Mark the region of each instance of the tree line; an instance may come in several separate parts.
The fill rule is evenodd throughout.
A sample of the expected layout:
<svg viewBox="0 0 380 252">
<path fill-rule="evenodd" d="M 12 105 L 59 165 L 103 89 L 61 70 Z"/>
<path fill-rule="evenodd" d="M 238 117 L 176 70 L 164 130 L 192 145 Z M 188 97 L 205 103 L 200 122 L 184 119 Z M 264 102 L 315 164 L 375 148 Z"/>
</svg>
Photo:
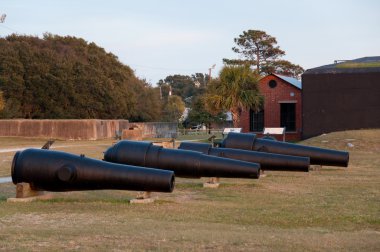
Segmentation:
<svg viewBox="0 0 380 252">
<path fill-rule="evenodd" d="M 238 59 L 222 59 L 225 65 L 217 77 L 211 80 L 207 74 L 195 73 L 191 76 L 176 74 L 170 75 L 159 81 L 155 87 L 141 79 L 137 78 L 130 67 L 121 63 L 116 56 L 93 43 L 89 43 L 81 38 L 54 35 L 47 33 L 41 38 L 34 36 L 11 35 L 0 39 L 0 118 L 35 118 L 68 119 L 72 118 L 85 119 L 93 118 L 108 119 L 128 119 L 132 121 L 178 121 L 186 107 L 191 108 L 187 122 L 193 124 L 219 122 L 224 120 L 226 111 L 232 111 L 234 124 L 238 125 L 241 111 L 250 108 L 259 110 L 263 103 L 263 98 L 258 91 L 258 82 L 261 76 L 273 72 L 298 78 L 303 71 L 302 67 L 281 58 L 286 54 L 277 44 L 277 40 L 263 31 L 249 29 L 234 39 L 236 45 L 231 49 L 238 55 Z"/>
<path fill-rule="evenodd" d="M 32 36 L 11 35 L 5 38 L 0 38 L 0 88 L 1 118 L 28 118 L 32 119 L 45 118 L 57 119 L 62 118 L 78 118 L 82 119 L 95 118 L 107 119 L 120 118 L 141 121 L 151 121 L 160 120 L 162 106 L 158 90 L 143 80 L 137 78 L 131 68 L 121 63 L 116 56 L 93 43 L 89 43 L 82 39 L 68 36 L 63 37 L 49 34 L 44 34 L 43 38 Z"/>
</svg>

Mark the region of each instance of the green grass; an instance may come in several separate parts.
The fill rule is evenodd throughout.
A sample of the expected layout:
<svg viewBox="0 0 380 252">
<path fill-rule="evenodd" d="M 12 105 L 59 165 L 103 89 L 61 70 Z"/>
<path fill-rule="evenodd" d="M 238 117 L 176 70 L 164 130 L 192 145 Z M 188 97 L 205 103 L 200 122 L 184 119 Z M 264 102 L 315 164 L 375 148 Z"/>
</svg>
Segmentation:
<svg viewBox="0 0 380 252">
<path fill-rule="evenodd" d="M 14 195 L 15 186 L 10 183 L 0 185 L 0 248 L 5 251 L 14 250 L 38 251 L 43 250 L 74 250 L 83 251 L 106 250 L 201 251 L 205 250 L 230 251 L 252 250 L 261 251 L 380 251 L 380 130 L 363 130 L 332 133 L 304 141 L 304 144 L 350 151 L 350 164 L 348 168 L 324 167 L 320 170 L 307 173 L 275 172 L 266 172 L 267 176 L 258 180 L 230 179 L 221 179 L 221 186 L 217 189 L 202 188 L 202 184 L 206 179 L 197 180 L 177 178 L 176 187 L 172 194 L 153 193 L 158 199 L 154 204 L 140 205 L 129 204 L 128 200 L 135 196 L 136 192 L 106 190 L 98 191 L 56 193 L 53 200 L 25 203 L 7 203 L 5 199 Z M 96 153 L 112 142 L 100 143 L 84 151 L 96 157 Z M 80 143 L 76 143 L 75 152 L 81 152 Z M 348 148 L 346 143 L 352 143 L 355 147 Z"/>
<path fill-rule="evenodd" d="M 380 62 L 369 62 L 357 63 L 345 62 L 336 65 L 336 68 L 365 68 L 380 67 Z"/>
</svg>

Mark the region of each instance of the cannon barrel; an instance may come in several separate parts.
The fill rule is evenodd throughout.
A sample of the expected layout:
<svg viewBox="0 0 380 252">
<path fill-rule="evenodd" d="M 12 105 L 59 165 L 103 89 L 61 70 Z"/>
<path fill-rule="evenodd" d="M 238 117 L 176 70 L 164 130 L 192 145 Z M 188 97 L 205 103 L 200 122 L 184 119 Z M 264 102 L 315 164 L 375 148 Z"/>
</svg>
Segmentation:
<svg viewBox="0 0 380 252">
<path fill-rule="evenodd" d="M 30 183 L 32 188 L 36 190 L 57 191 L 76 191 L 89 190 L 110 189 L 165 192 L 172 192 L 174 185 L 174 173 L 170 171 L 117 164 L 115 164 L 85 157 L 56 151 L 37 149 L 27 149 L 16 153 L 13 159 L 12 166 L 12 179 L 14 184 L 25 182 Z"/>
<path fill-rule="evenodd" d="M 258 139 L 255 134 L 243 133 L 236 133 L 231 132 L 227 136 L 222 142 L 221 147 L 228 148 L 240 149 L 257 151 L 297 156 L 310 157 L 310 164 L 347 167 L 349 160 L 349 153 L 345 151 L 341 151 L 321 148 L 301 145 L 284 142 L 274 141 L 269 140 L 265 139 Z"/>
<path fill-rule="evenodd" d="M 174 171 L 175 175 L 181 177 L 195 178 L 206 177 L 244 178 L 259 178 L 260 172 L 260 165 L 258 164 L 235 160 L 211 156 L 205 155 L 199 152 L 185 150 L 171 149 L 167 149 L 154 145 L 150 142 L 140 142 L 124 140 L 119 142 L 107 150 L 104 155 L 104 160 L 110 162 L 140 166 L 153 167 L 161 169 L 170 170 Z"/>
<path fill-rule="evenodd" d="M 310 157 L 305 157 L 293 156 L 252 151 L 236 149 L 226 148 L 213 148 L 211 144 L 204 143 L 182 142 L 179 147 L 179 149 L 197 151 L 207 155 L 222 157 L 239 160 L 256 163 L 260 164 L 262 170 L 294 171 L 309 172 Z"/>
</svg>

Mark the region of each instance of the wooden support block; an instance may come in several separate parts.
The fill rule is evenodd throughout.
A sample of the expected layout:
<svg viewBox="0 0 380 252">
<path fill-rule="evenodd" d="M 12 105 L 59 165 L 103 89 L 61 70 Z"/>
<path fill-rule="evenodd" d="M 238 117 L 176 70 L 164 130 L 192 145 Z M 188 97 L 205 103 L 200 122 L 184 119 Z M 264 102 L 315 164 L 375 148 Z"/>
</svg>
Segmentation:
<svg viewBox="0 0 380 252">
<path fill-rule="evenodd" d="M 153 198 L 151 198 L 151 192 L 142 192 L 138 193 L 135 199 L 130 200 L 130 203 L 133 204 L 143 204 L 152 203 L 156 200 Z"/>
<path fill-rule="evenodd" d="M 206 188 L 218 188 L 220 184 L 220 182 L 219 184 L 220 179 L 216 177 L 213 177 L 209 178 L 209 180 L 203 184 L 203 187 Z"/>
<path fill-rule="evenodd" d="M 136 199 L 146 199 L 151 198 L 151 192 L 141 192 L 137 194 Z"/>
<path fill-rule="evenodd" d="M 39 196 L 44 194 L 44 191 L 37 191 L 31 188 L 30 184 L 28 183 L 18 183 L 16 186 L 16 198 L 25 198 Z"/>
<path fill-rule="evenodd" d="M 9 198 L 8 197 L 7 202 L 14 203 L 19 203 L 17 202 L 26 203 L 31 202 L 39 200 L 49 200 L 54 198 L 53 194 L 44 194 L 42 195 L 29 197 L 23 198 Z"/>
<path fill-rule="evenodd" d="M 320 172 L 322 168 L 322 165 L 312 165 L 310 170 L 317 171 L 315 172 Z"/>
<path fill-rule="evenodd" d="M 30 202 L 38 200 L 42 200 L 51 199 L 53 196 L 50 194 L 44 194 L 44 191 L 38 191 L 33 189 L 29 183 L 18 183 L 16 186 L 16 197 L 14 198 L 9 198 L 8 197 L 7 202 Z"/>
<path fill-rule="evenodd" d="M 27 198 L 9 198 L 8 197 L 7 202 L 13 203 L 17 203 L 20 202 L 25 203 L 32 202 L 37 200 L 37 197 L 29 197 Z"/>
<path fill-rule="evenodd" d="M 260 169 L 260 178 L 263 178 L 267 176 L 267 175 L 264 170 Z"/>
<path fill-rule="evenodd" d="M 135 198 L 136 199 L 131 199 L 130 202 L 130 204 L 143 204 L 152 203 L 156 200 L 152 198 L 143 199 L 139 199 Z"/>
<path fill-rule="evenodd" d="M 221 178 L 216 177 L 213 177 L 209 178 L 209 179 L 208 183 L 212 183 L 211 184 L 213 183 L 216 184 L 219 183 L 220 179 Z"/>
<path fill-rule="evenodd" d="M 203 184 L 203 187 L 206 188 L 218 188 L 220 184 L 218 183 L 211 183 L 207 182 Z"/>
</svg>

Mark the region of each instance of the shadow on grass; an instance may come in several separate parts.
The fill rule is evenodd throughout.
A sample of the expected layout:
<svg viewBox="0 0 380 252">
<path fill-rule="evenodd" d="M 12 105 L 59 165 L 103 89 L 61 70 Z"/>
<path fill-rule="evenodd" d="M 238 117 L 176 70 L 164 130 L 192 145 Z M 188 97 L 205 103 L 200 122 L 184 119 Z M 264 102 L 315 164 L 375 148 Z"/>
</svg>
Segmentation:
<svg viewBox="0 0 380 252">
<path fill-rule="evenodd" d="M 104 198 L 100 199 L 88 199 L 68 198 L 55 198 L 51 199 L 43 200 L 38 200 L 38 202 L 47 203 L 45 204 L 64 203 L 101 203 L 120 204 L 127 204 L 129 205 L 132 198 L 120 199 L 108 199 Z M 156 199 L 153 204 L 170 204 L 175 203 L 175 202 L 171 200 L 161 199 Z"/>
<path fill-rule="evenodd" d="M 54 199 L 38 200 L 38 202 L 40 202 L 49 204 L 54 203 L 97 203 L 95 202 L 104 203 L 124 204 L 130 204 L 129 201 L 132 198 L 120 199 L 109 199 L 105 198 L 93 199 L 88 199 L 68 198 L 52 198 Z"/>
<path fill-rule="evenodd" d="M 203 188 L 203 184 L 202 182 L 199 182 L 195 183 L 178 183 L 175 185 L 176 189 L 201 189 Z"/>
<path fill-rule="evenodd" d="M 254 183 L 250 183 L 247 181 L 249 183 L 225 183 L 221 182 L 221 185 L 220 183 L 219 188 L 234 188 L 238 187 L 245 188 L 250 187 L 248 188 L 258 187 L 258 185 Z"/>
<path fill-rule="evenodd" d="M 177 204 L 177 202 L 171 200 L 163 199 L 156 199 L 154 202 L 154 204 L 161 204 L 159 205 L 166 204 Z"/>
</svg>

